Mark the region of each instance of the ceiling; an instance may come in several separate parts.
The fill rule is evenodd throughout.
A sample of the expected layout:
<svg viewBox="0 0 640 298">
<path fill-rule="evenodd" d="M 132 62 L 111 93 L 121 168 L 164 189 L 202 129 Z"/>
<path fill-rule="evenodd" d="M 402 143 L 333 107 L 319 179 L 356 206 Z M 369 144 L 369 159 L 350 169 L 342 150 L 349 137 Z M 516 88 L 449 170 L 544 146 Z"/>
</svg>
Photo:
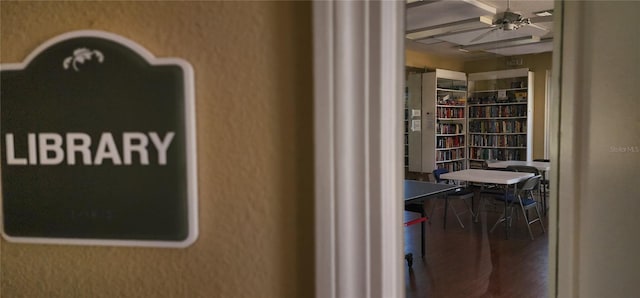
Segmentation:
<svg viewBox="0 0 640 298">
<path fill-rule="evenodd" d="M 408 0 L 406 7 L 406 33 L 405 44 L 407 49 L 466 60 L 484 59 L 498 55 L 503 56 L 509 56 L 547 52 L 552 51 L 553 29 L 553 16 L 537 16 L 535 12 L 549 11 L 553 12 L 554 0 L 421 0 Z M 530 18 L 532 25 L 524 25 L 516 30 L 501 30 L 491 24 L 507 9 L 508 4 L 510 11 L 521 14 L 523 18 Z"/>
</svg>

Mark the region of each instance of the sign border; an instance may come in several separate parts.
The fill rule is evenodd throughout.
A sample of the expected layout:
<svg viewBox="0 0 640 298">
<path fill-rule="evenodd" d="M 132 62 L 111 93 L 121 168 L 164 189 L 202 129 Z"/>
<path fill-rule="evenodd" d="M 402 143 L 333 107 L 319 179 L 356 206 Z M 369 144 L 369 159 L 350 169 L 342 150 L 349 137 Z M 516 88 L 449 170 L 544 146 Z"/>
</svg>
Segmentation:
<svg viewBox="0 0 640 298">
<path fill-rule="evenodd" d="M 130 240 L 79 238 L 22 237 L 9 236 L 5 232 L 2 205 L 3 198 L 0 191 L 0 231 L 4 239 L 10 242 L 19 243 L 58 244 L 81 245 L 116 246 L 153 247 L 159 247 L 182 248 L 187 247 L 194 243 L 198 237 L 198 208 L 197 165 L 195 105 L 194 71 L 190 63 L 180 58 L 158 58 L 146 49 L 137 43 L 120 35 L 100 30 L 78 30 L 61 34 L 50 39 L 40 45 L 28 55 L 24 61 L 16 63 L 0 63 L 0 71 L 9 70 L 24 70 L 34 58 L 51 46 L 66 40 L 81 37 L 96 37 L 112 41 L 125 46 L 134 51 L 152 65 L 175 65 L 181 67 L 184 74 L 184 83 L 186 150 L 187 199 L 188 235 L 183 241 Z M 3 188 L 0 181 L 0 190 Z"/>
</svg>

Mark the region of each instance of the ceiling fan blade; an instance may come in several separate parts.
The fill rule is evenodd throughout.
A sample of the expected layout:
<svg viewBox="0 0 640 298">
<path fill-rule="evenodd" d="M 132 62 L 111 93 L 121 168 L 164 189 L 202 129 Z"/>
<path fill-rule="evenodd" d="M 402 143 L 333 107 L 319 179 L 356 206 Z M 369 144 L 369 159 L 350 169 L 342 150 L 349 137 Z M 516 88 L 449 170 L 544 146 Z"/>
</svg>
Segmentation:
<svg viewBox="0 0 640 298">
<path fill-rule="evenodd" d="M 494 31 L 499 29 L 499 27 L 494 27 L 494 28 L 488 31 L 483 33 L 476 37 L 471 40 L 470 39 L 470 43 L 473 43 L 482 39 L 490 34 Z"/>
<path fill-rule="evenodd" d="M 528 23 L 530 24 L 527 24 L 527 26 L 535 28 L 541 30 L 545 31 L 549 31 L 549 29 L 542 27 L 532 23 Z"/>
<path fill-rule="evenodd" d="M 551 22 L 553 21 L 553 17 L 552 15 L 550 16 L 539 16 L 531 17 L 530 20 L 533 23 L 538 23 Z"/>
<path fill-rule="evenodd" d="M 406 9 L 417 7 L 430 4 L 435 2 L 439 2 L 436 0 L 418 0 L 414 1 L 407 1 L 406 6 L 405 4 Z"/>
</svg>

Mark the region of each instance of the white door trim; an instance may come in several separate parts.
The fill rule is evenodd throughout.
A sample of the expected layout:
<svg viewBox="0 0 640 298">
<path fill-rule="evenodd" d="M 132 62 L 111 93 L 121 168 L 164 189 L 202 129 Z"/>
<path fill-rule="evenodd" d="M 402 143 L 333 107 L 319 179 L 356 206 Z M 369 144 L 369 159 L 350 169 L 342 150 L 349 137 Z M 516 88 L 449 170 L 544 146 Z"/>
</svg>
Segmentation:
<svg viewBox="0 0 640 298">
<path fill-rule="evenodd" d="M 545 97 L 544 120 L 544 152 L 543 159 L 550 159 L 550 141 L 551 137 L 550 116 L 550 102 L 553 95 L 553 84 L 552 71 L 547 69 L 545 76 Z"/>
<path fill-rule="evenodd" d="M 315 1 L 313 6 L 314 64 L 315 203 L 316 297 L 404 297 L 403 273 L 402 192 L 402 155 L 401 138 L 402 84 L 404 25 L 404 3 L 400 1 L 361 2 L 357 1 Z"/>
<path fill-rule="evenodd" d="M 578 261 L 576 252 L 579 228 L 577 224 L 578 194 L 581 173 L 582 155 L 580 130 L 584 123 L 580 116 L 582 109 L 581 98 L 575 94 L 581 84 L 582 70 L 575 66 L 580 65 L 579 60 L 580 44 L 582 16 L 581 18 L 581 2 L 559 1 L 553 10 L 561 17 L 561 22 L 554 24 L 559 36 L 553 37 L 560 41 L 554 48 L 553 102 L 551 106 L 552 111 L 551 124 L 553 138 L 551 140 L 551 153 L 552 169 L 550 177 L 550 228 L 551 232 L 549 246 L 550 253 L 549 264 L 550 273 L 554 278 L 550 287 L 550 297 L 577 297 L 576 288 L 578 284 L 576 270 Z"/>
</svg>

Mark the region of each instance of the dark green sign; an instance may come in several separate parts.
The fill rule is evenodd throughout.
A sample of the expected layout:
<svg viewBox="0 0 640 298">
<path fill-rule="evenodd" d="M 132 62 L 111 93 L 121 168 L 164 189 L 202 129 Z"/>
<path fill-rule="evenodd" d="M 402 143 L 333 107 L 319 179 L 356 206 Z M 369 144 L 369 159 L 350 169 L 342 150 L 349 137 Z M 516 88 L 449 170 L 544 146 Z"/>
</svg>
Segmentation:
<svg viewBox="0 0 640 298">
<path fill-rule="evenodd" d="M 191 66 L 183 60 L 172 58 L 156 58 L 141 46 L 120 36 L 100 31 L 75 31 L 53 38 L 39 47 L 21 63 L 1 65 L 0 103 L 2 215 L 3 235 L 9 241 L 22 242 L 183 247 L 192 243 L 197 237 L 197 203 L 193 74 Z"/>
</svg>

